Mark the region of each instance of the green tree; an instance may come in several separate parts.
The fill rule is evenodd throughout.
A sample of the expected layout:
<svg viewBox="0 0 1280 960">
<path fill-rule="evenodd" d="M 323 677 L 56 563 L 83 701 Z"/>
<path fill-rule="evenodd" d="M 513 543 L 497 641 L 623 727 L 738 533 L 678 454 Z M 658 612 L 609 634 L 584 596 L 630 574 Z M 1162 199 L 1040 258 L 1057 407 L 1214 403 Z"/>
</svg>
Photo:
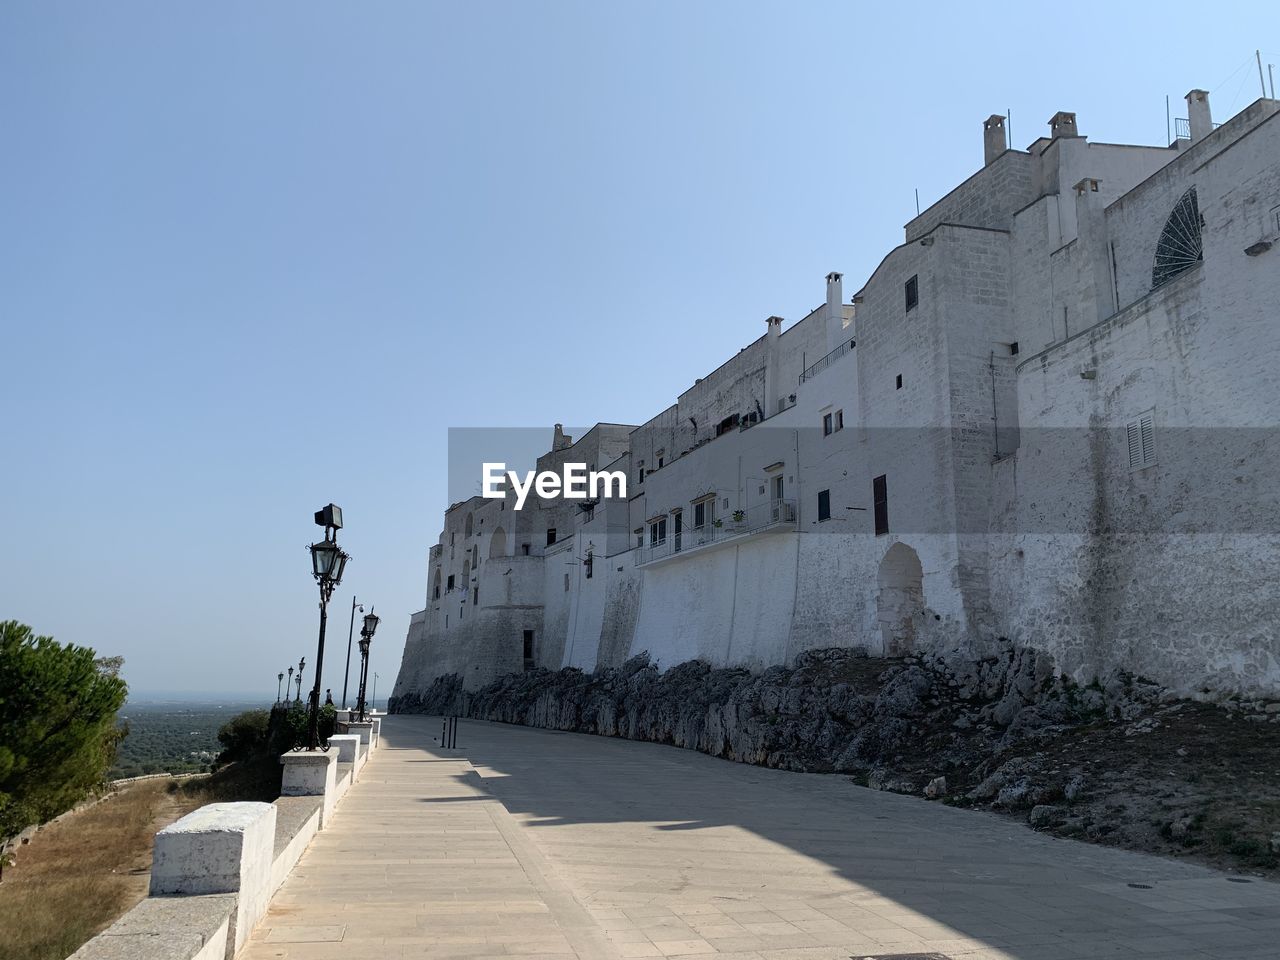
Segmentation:
<svg viewBox="0 0 1280 960">
<path fill-rule="evenodd" d="M 116 727 L 116 715 L 126 698 L 127 684 L 118 676 L 121 658 L 98 659 L 91 648 L 59 644 L 49 636 L 35 636 L 31 628 L 14 620 L 0 622 L 0 840 L 7 840 L 26 827 L 47 820 L 69 809 L 103 783 L 122 732 Z"/>
<path fill-rule="evenodd" d="M 255 752 L 266 748 L 268 741 L 271 715 L 268 709 L 257 709 L 243 712 L 233 717 L 218 730 L 217 738 L 223 748 L 217 759 L 219 765 L 250 758 Z"/>
</svg>

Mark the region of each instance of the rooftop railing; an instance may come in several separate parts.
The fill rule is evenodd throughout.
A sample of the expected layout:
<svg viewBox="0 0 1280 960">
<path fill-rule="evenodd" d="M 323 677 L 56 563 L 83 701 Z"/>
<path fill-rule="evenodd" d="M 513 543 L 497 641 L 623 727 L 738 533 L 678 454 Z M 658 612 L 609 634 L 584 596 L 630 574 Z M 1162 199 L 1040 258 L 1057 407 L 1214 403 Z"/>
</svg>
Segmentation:
<svg viewBox="0 0 1280 960">
<path fill-rule="evenodd" d="M 855 339 L 850 339 L 807 368 L 799 377 L 799 383 L 802 384 L 808 379 L 823 371 L 829 365 L 842 357 L 855 347 L 856 343 Z"/>
</svg>

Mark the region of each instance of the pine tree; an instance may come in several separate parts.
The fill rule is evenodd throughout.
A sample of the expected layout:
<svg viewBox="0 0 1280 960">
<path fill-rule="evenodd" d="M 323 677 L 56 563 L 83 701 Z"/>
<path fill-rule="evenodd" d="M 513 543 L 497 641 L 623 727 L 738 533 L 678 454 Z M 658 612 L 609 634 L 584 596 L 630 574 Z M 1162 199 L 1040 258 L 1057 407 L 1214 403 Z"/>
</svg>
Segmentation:
<svg viewBox="0 0 1280 960">
<path fill-rule="evenodd" d="M 99 659 L 91 648 L 59 644 L 50 636 L 35 636 L 31 628 L 14 620 L 0 623 L 0 841 L 6 841 L 31 824 L 42 823 L 74 806 L 103 783 L 120 737 L 115 718 L 126 697 L 127 686 L 118 675 L 122 658 Z"/>
</svg>

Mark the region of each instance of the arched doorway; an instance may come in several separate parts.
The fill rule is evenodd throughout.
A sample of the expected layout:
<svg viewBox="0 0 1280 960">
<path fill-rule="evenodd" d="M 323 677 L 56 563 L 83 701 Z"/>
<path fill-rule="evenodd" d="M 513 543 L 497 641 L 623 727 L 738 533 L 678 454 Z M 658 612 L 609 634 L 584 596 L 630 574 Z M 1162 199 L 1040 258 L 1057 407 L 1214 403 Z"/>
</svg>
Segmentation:
<svg viewBox="0 0 1280 960">
<path fill-rule="evenodd" d="M 490 559 L 499 558 L 506 556 L 506 535 L 503 528 L 500 526 L 496 528 L 491 536 L 488 555 Z"/>
<path fill-rule="evenodd" d="M 917 622 L 924 610 L 922 565 L 915 550 L 899 541 L 891 547 L 881 562 L 878 574 L 877 618 L 881 633 L 885 656 L 903 656 L 913 651 L 915 643 Z"/>
</svg>

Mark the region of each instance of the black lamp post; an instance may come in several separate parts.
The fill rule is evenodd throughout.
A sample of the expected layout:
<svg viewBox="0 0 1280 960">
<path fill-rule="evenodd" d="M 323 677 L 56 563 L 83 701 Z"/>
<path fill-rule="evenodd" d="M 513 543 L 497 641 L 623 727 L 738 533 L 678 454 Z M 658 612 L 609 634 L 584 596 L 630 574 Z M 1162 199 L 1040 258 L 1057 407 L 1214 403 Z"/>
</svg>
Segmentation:
<svg viewBox="0 0 1280 960">
<path fill-rule="evenodd" d="M 297 691 L 296 700 L 300 703 L 300 690 L 302 681 L 302 677 L 305 665 L 305 657 L 300 659 L 300 660 L 295 681 Z"/>
<path fill-rule="evenodd" d="M 294 668 L 290 665 L 287 669 L 288 678 L 289 678 L 284 687 L 284 698 L 287 707 L 289 700 L 289 692 L 293 685 L 293 678 Z"/>
<path fill-rule="evenodd" d="M 281 687 L 285 674 L 282 672 L 278 674 L 278 680 L 277 703 L 279 703 L 281 699 Z"/>
<path fill-rule="evenodd" d="M 358 692 L 358 720 L 362 723 L 365 719 L 365 713 L 366 701 L 365 697 L 368 674 L 368 660 L 370 644 L 379 622 L 380 618 L 373 613 L 371 607 L 371 612 L 364 616 L 359 644 L 361 663 L 360 682 Z"/>
<path fill-rule="evenodd" d="M 324 527 L 325 535 L 323 540 L 310 545 L 314 576 L 320 589 L 320 620 L 314 685 L 311 691 L 308 727 L 308 751 L 315 751 L 319 746 L 318 724 L 325 635 L 327 620 L 327 605 L 334 590 L 340 582 L 349 556 L 341 550 L 336 541 L 336 531 L 342 527 L 342 513 L 340 508 L 331 503 L 315 514 L 314 518 L 317 525 Z"/>
<path fill-rule="evenodd" d="M 357 607 L 363 614 L 364 610 L 363 605 L 357 603 L 357 599 L 353 594 L 351 615 L 349 625 L 349 631 L 346 664 L 344 675 L 342 706 L 344 710 L 347 708 L 347 699 L 350 664 L 354 624 L 354 618 Z"/>
</svg>

